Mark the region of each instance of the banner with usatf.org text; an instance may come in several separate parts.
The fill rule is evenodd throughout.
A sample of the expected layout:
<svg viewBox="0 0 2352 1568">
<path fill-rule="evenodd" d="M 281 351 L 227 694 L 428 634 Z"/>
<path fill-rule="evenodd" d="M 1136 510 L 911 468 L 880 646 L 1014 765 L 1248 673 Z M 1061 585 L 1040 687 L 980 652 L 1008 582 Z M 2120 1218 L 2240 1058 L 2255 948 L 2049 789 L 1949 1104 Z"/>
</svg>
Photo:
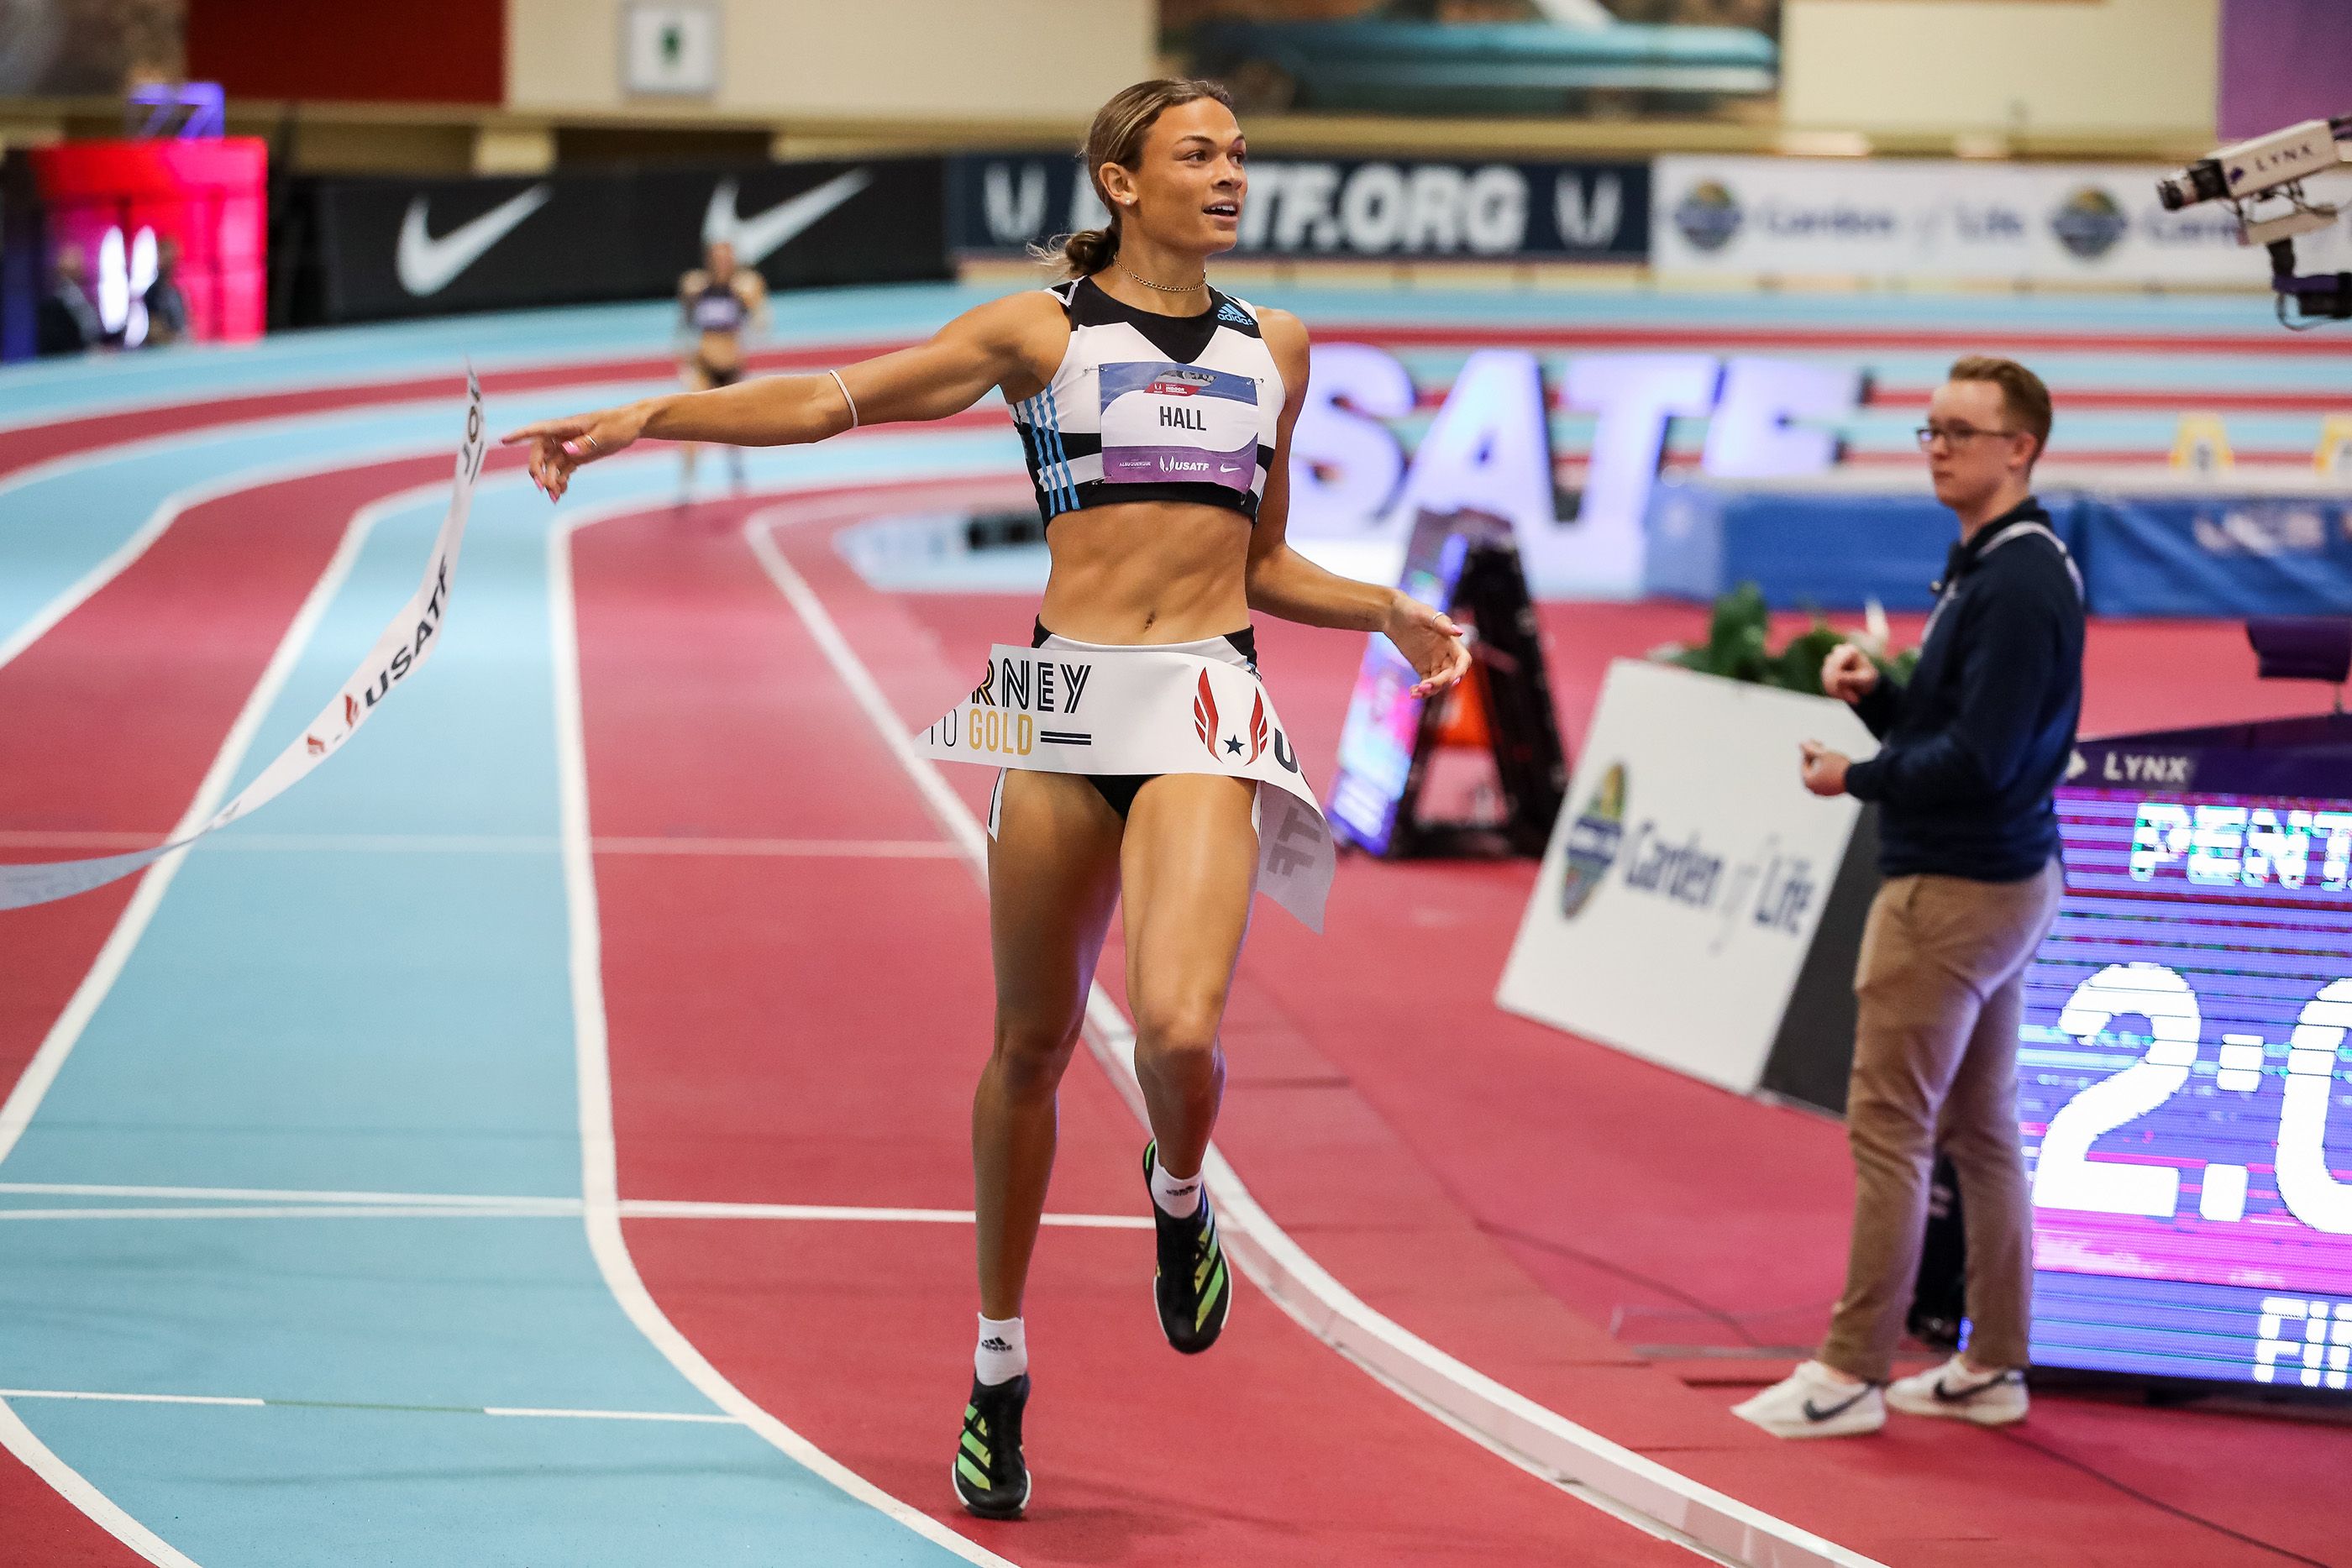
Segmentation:
<svg viewBox="0 0 2352 1568">
<path fill-rule="evenodd" d="M 1614 662 L 1496 995 L 1505 1009 L 1604 1042 L 1739 1092 L 1762 1084 L 1790 1001 L 1853 841 L 1862 808 L 1852 798 L 1815 798 L 1800 782 L 1800 745 L 1810 738 L 1856 758 L 1874 752 L 1875 743 L 1844 704 L 1632 659 Z"/>
<path fill-rule="evenodd" d="M 2240 246 L 2234 215 L 2218 202 L 2167 213 L 2157 197 L 2157 181 L 2174 171 L 2156 164 L 2030 164 L 1958 160 L 1872 160 L 1687 155 L 1663 157 L 1655 164 L 1651 235 L 1652 262 L 1661 274 L 1721 278 L 1785 276 L 1884 280 L 2266 287 L 2272 268 L 2263 249 Z M 2322 273 L 2352 267 L 2352 229 L 2340 220 L 2334 228 L 2296 240 L 2299 270 Z"/>
<path fill-rule="evenodd" d="M 1549 162 L 1347 158 L 1252 160 L 1235 255 L 1287 257 L 1642 261 L 1648 246 L 1649 166 L 1641 162 Z M 949 162 L 949 240 L 960 256 L 1016 255 L 1073 231 L 1102 226 L 1108 218 L 1075 159 L 1065 154 L 972 154 L 954 156 Z"/>
</svg>

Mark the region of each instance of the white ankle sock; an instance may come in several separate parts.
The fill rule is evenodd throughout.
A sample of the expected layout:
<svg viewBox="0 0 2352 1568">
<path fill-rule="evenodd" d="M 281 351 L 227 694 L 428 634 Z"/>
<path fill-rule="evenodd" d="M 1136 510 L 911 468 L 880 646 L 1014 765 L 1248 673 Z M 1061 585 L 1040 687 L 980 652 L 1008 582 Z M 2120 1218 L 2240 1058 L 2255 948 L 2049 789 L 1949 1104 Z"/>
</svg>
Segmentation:
<svg viewBox="0 0 2352 1568">
<path fill-rule="evenodd" d="M 1004 1320 L 992 1320 L 983 1314 L 979 1317 L 979 1335 L 975 1356 L 975 1371 L 979 1381 L 984 1385 L 1001 1384 L 1026 1373 L 1028 1363 L 1024 1321 L 1019 1317 Z"/>
<path fill-rule="evenodd" d="M 1151 1196 L 1156 1206 L 1173 1218 L 1190 1218 L 1200 1208 L 1202 1180 L 1199 1174 L 1179 1178 L 1172 1176 L 1155 1155 L 1150 1183 Z"/>
</svg>

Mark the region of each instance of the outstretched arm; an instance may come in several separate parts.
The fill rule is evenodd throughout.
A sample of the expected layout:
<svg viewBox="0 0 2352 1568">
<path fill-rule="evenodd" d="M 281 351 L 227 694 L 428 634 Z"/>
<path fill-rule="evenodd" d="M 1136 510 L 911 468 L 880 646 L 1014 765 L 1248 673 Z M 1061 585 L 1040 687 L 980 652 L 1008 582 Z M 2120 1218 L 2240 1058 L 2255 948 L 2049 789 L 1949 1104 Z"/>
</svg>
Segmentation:
<svg viewBox="0 0 2352 1568">
<path fill-rule="evenodd" d="M 1027 362 L 1024 348 L 1059 312 L 1044 295 L 1032 293 L 990 302 L 960 316 L 922 344 L 853 364 L 833 373 L 759 378 L 713 391 L 658 396 L 603 411 L 531 424 L 505 435 L 504 444 L 530 444 L 531 474 L 551 499 L 561 497 L 577 466 L 614 455 L 642 437 L 751 445 L 811 444 L 859 424 L 937 420 L 967 409 L 992 387 L 1021 375 Z"/>
<path fill-rule="evenodd" d="M 1266 480 L 1251 541 L 1247 570 L 1247 595 L 1250 608 L 1305 624 L 1384 633 L 1423 677 L 1412 695 L 1423 698 L 1454 684 L 1466 673 L 1471 659 L 1460 628 L 1442 612 L 1392 589 L 1341 577 L 1307 559 L 1288 545 L 1286 538 L 1290 442 L 1309 378 L 1309 345 L 1304 327 L 1287 311 L 1262 310 L 1261 326 L 1287 389 L 1275 460 Z"/>
</svg>

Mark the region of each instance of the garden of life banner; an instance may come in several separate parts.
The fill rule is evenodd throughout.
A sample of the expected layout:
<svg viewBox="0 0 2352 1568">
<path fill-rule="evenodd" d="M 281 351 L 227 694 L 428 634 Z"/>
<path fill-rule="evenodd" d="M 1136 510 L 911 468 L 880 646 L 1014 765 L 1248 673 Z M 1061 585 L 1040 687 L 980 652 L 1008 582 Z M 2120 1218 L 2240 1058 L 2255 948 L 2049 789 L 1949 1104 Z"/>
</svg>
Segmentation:
<svg viewBox="0 0 2352 1568">
<path fill-rule="evenodd" d="M 1769 119 L 1777 113 L 1780 0 L 1160 0 L 1162 50 L 1190 73 L 1225 82 L 1244 114 L 1291 111 L 1420 116 Z"/>
</svg>

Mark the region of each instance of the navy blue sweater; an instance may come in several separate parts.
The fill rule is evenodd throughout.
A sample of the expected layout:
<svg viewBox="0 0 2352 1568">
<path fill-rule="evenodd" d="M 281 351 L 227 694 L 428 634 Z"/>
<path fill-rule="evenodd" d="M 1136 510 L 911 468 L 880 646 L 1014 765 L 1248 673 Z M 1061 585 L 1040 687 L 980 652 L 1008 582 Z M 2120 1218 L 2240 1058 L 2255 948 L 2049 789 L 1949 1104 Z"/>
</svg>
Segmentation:
<svg viewBox="0 0 2352 1568">
<path fill-rule="evenodd" d="M 1926 873 L 2000 883 L 2034 875 L 2058 852 L 2059 838 L 2052 795 L 2071 757 L 2081 704 L 2084 612 L 2078 580 L 2062 546 L 2041 533 L 2005 531 L 2022 522 L 2048 526 L 2048 513 L 2031 498 L 1954 548 L 1912 680 L 1905 686 L 1885 678 L 1854 707 L 1883 746 L 1875 758 L 1853 764 L 1846 778 L 1850 794 L 1880 806 L 1881 868 L 1887 877 Z"/>
</svg>

